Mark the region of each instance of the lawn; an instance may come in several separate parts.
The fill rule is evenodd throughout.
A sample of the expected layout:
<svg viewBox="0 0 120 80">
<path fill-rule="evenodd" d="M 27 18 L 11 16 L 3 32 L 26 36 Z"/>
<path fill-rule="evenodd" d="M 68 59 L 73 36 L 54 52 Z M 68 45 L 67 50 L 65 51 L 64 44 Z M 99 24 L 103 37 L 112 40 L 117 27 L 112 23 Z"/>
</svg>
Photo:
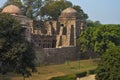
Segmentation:
<svg viewBox="0 0 120 80">
<path fill-rule="evenodd" d="M 97 66 L 98 60 L 100 59 L 91 59 L 87 60 L 73 61 L 68 61 L 63 64 L 54 65 L 42 66 L 37 67 L 37 72 L 32 74 L 32 76 L 28 78 L 24 79 L 27 80 L 47 80 L 53 77 L 62 76 L 66 75 L 79 73 L 85 71 L 91 70 L 96 68 Z M 22 76 L 17 74 L 10 73 L 6 75 L 0 75 L 0 80 L 23 80 L 23 77 Z"/>
</svg>

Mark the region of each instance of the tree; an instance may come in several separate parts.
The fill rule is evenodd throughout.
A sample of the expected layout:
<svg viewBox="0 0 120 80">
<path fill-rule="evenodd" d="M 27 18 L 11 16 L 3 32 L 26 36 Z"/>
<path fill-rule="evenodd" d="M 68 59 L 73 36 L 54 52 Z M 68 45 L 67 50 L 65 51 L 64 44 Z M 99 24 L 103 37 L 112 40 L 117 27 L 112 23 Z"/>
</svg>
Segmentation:
<svg viewBox="0 0 120 80">
<path fill-rule="evenodd" d="M 2 8 L 6 7 L 7 6 L 13 4 L 11 5 L 15 5 L 19 7 L 20 8 L 24 7 L 23 6 L 22 2 L 20 1 L 22 0 L 7 0 L 3 7 Z"/>
<path fill-rule="evenodd" d="M 76 5 L 74 5 L 73 8 L 78 12 L 78 16 L 82 19 L 86 20 L 88 17 L 89 16 L 85 13 L 84 12 L 81 8 L 80 6 Z"/>
<path fill-rule="evenodd" d="M 25 28 L 21 27 L 21 26 L 17 20 L 13 18 L 14 17 L 8 14 L 2 13 L 0 13 L 0 72 L 4 74 L 8 72 L 16 72 L 22 74 L 24 75 L 22 76 L 28 75 L 26 76 L 30 76 L 31 72 L 31 70 L 34 70 L 35 68 L 34 62 L 35 56 L 35 55 L 30 43 L 23 37 L 23 34 L 25 30 Z"/>
<path fill-rule="evenodd" d="M 112 47 L 105 52 L 101 58 L 101 62 L 100 60 L 96 73 L 96 80 L 120 80 L 120 66 L 119 68 L 120 64 L 120 46 L 114 46 L 116 47 Z"/>
<path fill-rule="evenodd" d="M 93 48 L 94 44 L 94 43 L 92 39 L 93 33 L 95 30 L 94 26 L 93 29 L 91 26 L 90 28 L 86 28 L 88 29 L 81 33 L 81 34 L 77 41 L 77 45 L 80 46 L 80 50 L 83 52 L 86 52 L 91 50 L 94 51 L 94 46 Z"/>
<path fill-rule="evenodd" d="M 40 14 L 41 17 L 45 17 L 46 19 L 46 17 L 52 19 L 57 20 L 57 19 L 60 14 L 62 10 L 68 7 L 72 7 L 72 3 L 68 1 L 62 0 L 57 1 L 51 0 L 47 0 L 46 2 L 45 0 L 45 5 L 41 8 L 39 16 Z"/>
<path fill-rule="evenodd" d="M 23 10 L 24 15 L 32 19 L 36 20 L 38 16 L 38 14 L 41 8 L 43 2 L 41 1 L 43 0 L 23 0 L 23 5 L 24 5 L 22 10 Z"/>
<path fill-rule="evenodd" d="M 82 10 L 80 6 L 76 5 L 72 6 L 74 5 L 69 1 L 65 0 L 54 1 L 56 0 L 45 0 L 45 5 L 41 8 L 40 13 L 40 17 L 41 15 L 44 19 L 44 16 L 46 20 L 47 18 L 50 19 L 57 20 L 59 16 L 64 9 L 69 7 L 73 7 L 78 13 L 79 17 L 82 19 L 87 19 L 88 18 L 87 14 L 85 14 L 83 10 Z"/>
<path fill-rule="evenodd" d="M 39 0 L 7 0 L 7 1 L 3 7 L 3 8 L 8 5 L 12 4 L 17 6 L 22 10 L 23 14 L 24 15 L 31 19 L 38 20 L 42 19 L 43 20 L 48 19 L 46 20 L 50 19 L 57 20 L 63 9 L 64 10 L 65 8 L 72 7 L 78 11 L 78 14 L 81 19 L 87 19 L 88 17 L 86 13 L 84 13 L 84 12 L 81 8 L 80 6 L 76 5 L 72 6 L 74 5 L 69 1 L 65 0 L 57 0 L 59 1 L 55 0 L 43 0 L 45 1 Z"/>
<path fill-rule="evenodd" d="M 100 23 L 100 21 L 95 21 L 95 22 L 91 20 L 87 20 L 86 23 L 87 21 L 87 26 L 90 27 L 97 27 L 103 24 Z"/>
<path fill-rule="evenodd" d="M 87 29 L 87 30 L 82 33 L 81 34 L 79 39 L 78 40 L 78 45 L 80 45 L 81 49 L 81 51 L 85 52 L 89 50 L 92 50 L 97 53 L 101 54 L 105 52 L 105 51 L 111 47 L 115 46 L 119 46 L 120 44 L 120 35 L 119 37 L 120 33 L 120 25 L 102 25 L 98 27 L 91 27 Z"/>
</svg>

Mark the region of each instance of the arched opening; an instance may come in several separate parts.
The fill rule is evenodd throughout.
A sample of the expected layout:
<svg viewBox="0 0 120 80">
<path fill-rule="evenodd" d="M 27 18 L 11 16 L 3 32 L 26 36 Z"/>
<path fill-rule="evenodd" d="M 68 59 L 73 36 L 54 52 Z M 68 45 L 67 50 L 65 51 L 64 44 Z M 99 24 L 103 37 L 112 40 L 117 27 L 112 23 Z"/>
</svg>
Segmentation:
<svg viewBox="0 0 120 80">
<path fill-rule="evenodd" d="M 71 29 L 70 38 L 70 45 L 74 45 L 74 25 L 71 25 Z"/>
<path fill-rule="evenodd" d="M 63 35 L 66 35 L 67 31 L 66 27 L 64 27 L 63 30 Z"/>
</svg>

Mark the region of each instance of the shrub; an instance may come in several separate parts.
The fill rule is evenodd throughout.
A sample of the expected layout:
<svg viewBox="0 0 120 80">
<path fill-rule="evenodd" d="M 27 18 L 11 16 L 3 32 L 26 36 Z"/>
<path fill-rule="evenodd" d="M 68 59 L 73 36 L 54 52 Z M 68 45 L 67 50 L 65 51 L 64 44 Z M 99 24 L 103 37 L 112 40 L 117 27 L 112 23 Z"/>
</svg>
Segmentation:
<svg viewBox="0 0 120 80">
<path fill-rule="evenodd" d="M 89 75 L 90 74 L 94 74 L 95 72 L 95 70 L 89 70 L 88 72 L 86 71 L 79 73 L 75 74 L 77 75 L 73 74 L 64 76 L 56 77 L 54 77 L 48 80 L 76 80 L 76 77 L 80 77 L 78 78 L 84 77 L 88 74 Z"/>
<path fill-rule="evenodd" d="M 58 77 L 54 77 L 48 80 L 75 80 L 76 78 L 77 77 L 73 74 L 71 75 L 62 76 Z"/>
<path fill-rule="evenodd" d="M 80 77 L 78 78 L 83 77 L 87 75 L 87 72 L 84 72 L 76 74 L 76 77 Z"/>
<path fill-rule="evenodd" d="M 96 73 L 96 80 L 120 80 L 120 47 L 116 47 L 118 46 L 114 47 L 113 47 L 109 49 L 105 52 L 101 58 L 101 60 L 98 66 Z"/>
<path fill-rule="evenodd" d="M 96 70 L 89 70 L 89 74 L 95 74 Z"/>
</svg>

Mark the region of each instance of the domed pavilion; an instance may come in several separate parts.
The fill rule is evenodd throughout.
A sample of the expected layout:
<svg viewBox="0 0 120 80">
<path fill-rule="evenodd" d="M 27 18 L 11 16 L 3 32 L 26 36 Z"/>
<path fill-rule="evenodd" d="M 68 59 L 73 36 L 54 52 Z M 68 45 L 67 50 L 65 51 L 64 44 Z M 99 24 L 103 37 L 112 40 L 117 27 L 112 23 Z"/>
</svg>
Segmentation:
<svg viewBox="0 0 120 80">
<path fill-rule="evenodd" d="M 19 21 L 20 21 L 21 26 L 26 28 L 25 35 L 26 39 L 29 41 L 31 41 L 31 35 L 30 35 L 33 30 L 33 20 L 30 19 L 23 15 L 22 16 L 22 12 L 19 7 L 18 7 L 14 5 L 9 5 L 5 7 L 2 11 L 2 13 L 8 13 L 12 15 L 13 17 Z"/>
</svg>

